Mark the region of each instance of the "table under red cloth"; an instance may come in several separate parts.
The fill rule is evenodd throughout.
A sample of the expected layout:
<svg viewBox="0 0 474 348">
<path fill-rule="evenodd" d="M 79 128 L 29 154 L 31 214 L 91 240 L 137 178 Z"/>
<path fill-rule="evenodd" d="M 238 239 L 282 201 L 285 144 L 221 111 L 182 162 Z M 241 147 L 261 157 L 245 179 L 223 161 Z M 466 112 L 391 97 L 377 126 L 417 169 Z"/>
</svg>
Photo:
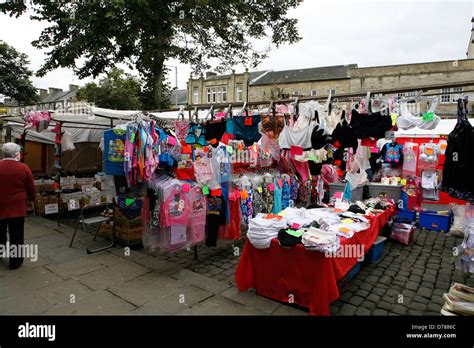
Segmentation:
<svg viewBox="0 0 474 348">
<path fill-rule="evenodd" d="M 278 239 L 273 239 L 268 249 L 257 249 L 247 240 L 242 253 L 235 276 L 236 282 L 240 291 L 246 291 L 251 288 L 255 288 L 258 295 L 287 303 L 293 303 L 310 309 L 310 315 L 330 315 L 329 305 L 340 297 L 336 281 L 345 276 L 358 260 L 358 257 L 326 257 L 324 253 L 306 250 L 303 245 L 297 245 L 291 248 L 284 248 L 279 245 Z M 370 229 L 355 233 L 351 239 L 341 238 L 341 245 L 363 245 L 365 254 L 375 241 L 381 229 L 386 223 L 394 212 L 393 207 L 371 219 Z"/>
</svg>

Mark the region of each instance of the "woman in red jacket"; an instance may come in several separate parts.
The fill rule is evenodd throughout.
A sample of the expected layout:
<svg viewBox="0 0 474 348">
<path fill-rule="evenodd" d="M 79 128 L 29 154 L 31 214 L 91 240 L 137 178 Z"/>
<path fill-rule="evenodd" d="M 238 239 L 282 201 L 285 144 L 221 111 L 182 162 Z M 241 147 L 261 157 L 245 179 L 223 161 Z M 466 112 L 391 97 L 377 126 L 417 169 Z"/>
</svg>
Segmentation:
<svg viewBox="0 0 474 348">
<path fill-rule="evenodd" d="M 7 239 L 7 228 L 10 238 L 10 249 L 22 250 L 22 246 L 24 242 L 24 222 L 27 210 L 32 210 L 35 197 L 35 192 L 33 176 L 29 167 L 23 163 L 19 162 L 20 156 L 20 146 L 14 143 L 5 143 L 2 148 L 3 156 L 4 159 L 0 161 L 0 243 L 1 249 L 5 250 Z M 23 264 L 23 257 L 15 257 L 9 259 L 9 269 L 17 269 Z M 27 198 L 30 200 L 27 206 Z"/>
</svg>

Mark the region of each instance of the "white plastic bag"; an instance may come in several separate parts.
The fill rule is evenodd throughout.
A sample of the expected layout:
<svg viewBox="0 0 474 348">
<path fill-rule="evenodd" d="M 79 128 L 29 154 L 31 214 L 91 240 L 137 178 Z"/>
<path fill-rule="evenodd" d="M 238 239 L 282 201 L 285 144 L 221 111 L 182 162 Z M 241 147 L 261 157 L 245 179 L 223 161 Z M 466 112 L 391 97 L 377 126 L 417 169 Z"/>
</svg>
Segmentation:
<svg viewBox="0 0 474 348">
<path fill-rule="evenodd" d="M 62 136 L 61 141 L 61 148 L 62 152 L 75 150 L 75 148 L 74 143 L 72 139 L 72 135 L 67 131 L 65 131 Z"/>
<path fill-rule="evenodd" d="M 465 205 L 453 205 L 451 209 L 451 210 L 453 214 L 453 223 L 450 229 L 449 234 L 449 235 L 459 237 L 464 237 L 464 221 L 465 209 Z"/>
</svg>

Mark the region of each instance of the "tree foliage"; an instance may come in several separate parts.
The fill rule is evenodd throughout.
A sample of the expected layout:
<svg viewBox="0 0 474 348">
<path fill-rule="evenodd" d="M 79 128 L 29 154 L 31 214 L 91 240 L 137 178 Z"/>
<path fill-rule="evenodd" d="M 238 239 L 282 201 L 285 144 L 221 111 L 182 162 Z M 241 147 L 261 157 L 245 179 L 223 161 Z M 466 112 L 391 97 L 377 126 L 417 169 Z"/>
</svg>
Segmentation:
<svg viewBox="0 0 474 348">
<path fill-rule="evenodd" d="M 39 71 L 40 75 L 59 67 L 73 68 L 79 77 L 97 76 L 120 62 L 138 70 L 152 96 L 151 104 L 156 108 L 161 107 L 164 99 L 165 59 L 174 58 L 185 64 L 190 64 L 195 74 L 210 68 L 213 61 L 218 63 L 216 71 L 221 72 L 239 64 L 252 68 L 268 55 L 269 49 L 258 51 L 255 47 L 255 41 L 266 39 L 277 47 L 285 43 L 293 43 L 299 40 L 295 19 L 287 17 L 288 11 L 298 6 L 299 0 L 123 0 L 105 1 L 98 0 L 69 1 L 32 0 L 33 19 L 46 21 L 50 24 L 33 43 L 36 48 L 49 49 L 46 61 Z M 26 11 L 28 3 L 13 1 L 0 5 L 0 10 L 13 16 L 18 16 Z"/>
<path fill-rule="evenodd" d="M 87 84 L 76 92 L 78 99 L 93 103 L 99 107 L 120 110 L 138 110 L 142 109 L 141 98 L 141 82 L 136 78 L 128 74 L 125 74 L 123 70 L 116 68 L 112 68 L 105 78 L 101 79 L 98 84 L 94 82 Z"/>
<path fill-rule="evenodd" d="M 38 99 L 37 91 L 30 80 L 32 73 L 27 66 L 29 63 L 27 56 L 19 52 L 14 48 L 2 41 L 0 41 L 0 95 L 1 95 L 15 99 L 20 105 L 30 105 L 35 103 Z"/>
</svg>

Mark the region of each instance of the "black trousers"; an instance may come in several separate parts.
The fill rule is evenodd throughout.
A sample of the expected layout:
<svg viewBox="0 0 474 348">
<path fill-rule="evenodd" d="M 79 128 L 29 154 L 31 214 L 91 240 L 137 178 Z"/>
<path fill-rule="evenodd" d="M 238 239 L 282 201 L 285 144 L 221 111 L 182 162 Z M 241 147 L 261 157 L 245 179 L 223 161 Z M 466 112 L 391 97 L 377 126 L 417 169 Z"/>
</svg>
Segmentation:
<svg viewBox="0 0 474 348">
<path fill-rule="evenodd" d="M 18 245 L 17 250 L 19 250 L 18 246 L 19 247 L 24 244 L 24 225 L 25 217 L 15 217 L 17 218 L 0 219 L 0 245 L 5 246 L 7 241 L 7 228 L 9 235 L 10 247 L 14 245 Z M 10 258 L 9 261 L 10 265 L 15 265 L 22 264 L 24 258 Z"/>
</svg>

